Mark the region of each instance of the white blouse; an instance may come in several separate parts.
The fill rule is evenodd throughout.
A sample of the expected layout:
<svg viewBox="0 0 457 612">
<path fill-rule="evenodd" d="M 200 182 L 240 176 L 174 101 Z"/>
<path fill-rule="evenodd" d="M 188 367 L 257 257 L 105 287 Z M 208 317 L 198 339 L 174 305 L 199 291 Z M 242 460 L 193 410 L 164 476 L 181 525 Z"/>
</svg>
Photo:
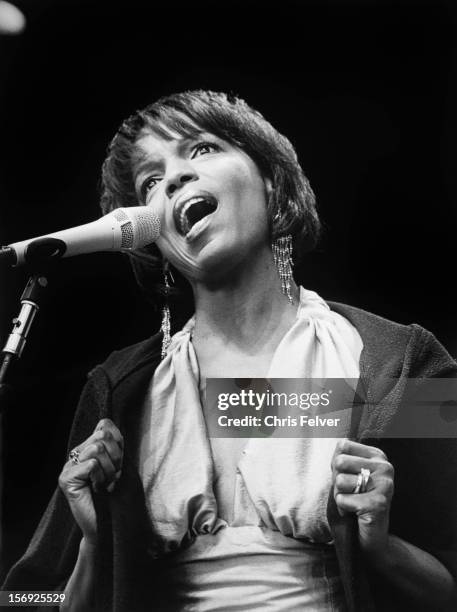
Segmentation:
<svg viewBox="0 0 457 612">
<path fill-rule="evenodd" d="M 194 322 L 192 318 L 181 331 L 174 335 L 166 357 L 155 371 L 143 407 L 138 465 L 143 484 L 150 518 L 157 540 L 155 555 L 164 557 L 164 579 L 170 582 L 174 599 L 170 609 L 202 612 L 221 609 L 227 611 L 265 609 L 265 601 L 269 602 L 268 610 L 280 611 L 305 609 L 320 610 L 344 610 L 337 565 L 326 515 L 326 510 L 332 475 L 330 463 L 338 438 L 274 438 L 252 438 L 248 440 L 236 469 L 233 520 L 229 523 L 220 516 L 214 491 L 215 468 L 201 403 L 201 392 L 205 382 L 200 380 L 197 360 L 191 339 Z M 300 288 L 300 301 L 295 322 L 279 343 L 269 369 L 268 378 L 345 378 L 350 382 L 359 378 L 359 360 L 363 345 L 357 330 L 342 316 L 332 311 L 322 298 L 314 292 Z M 347 418 L 346 434 L 350 426 Z"/>
</svg>

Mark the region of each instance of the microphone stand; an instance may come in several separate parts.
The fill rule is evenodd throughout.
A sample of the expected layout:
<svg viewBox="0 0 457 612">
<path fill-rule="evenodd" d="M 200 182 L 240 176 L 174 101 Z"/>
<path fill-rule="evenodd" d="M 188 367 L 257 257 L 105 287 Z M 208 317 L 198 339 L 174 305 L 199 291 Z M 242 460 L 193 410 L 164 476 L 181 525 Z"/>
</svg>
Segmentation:
<svg viewBox="0 0 457 612">
<path fill-rule="evenodd" d="M 8 402 L 11 395 L 11 387 L 7 382 L 7 375 L 13 363 L 21 357 L 23 350 L 35 316 L 39 309 L 48 284 L 47 278 L 41 274 L 35 273 L 29 279 L 21 297 L 21 308 L 18 316 L 13 319 L 13 327 L 4 347 L 3 346 L 0 367 L 0 413 L 8 406 Z"/>
<path fill-rule="evenodd" d="M 12 387 L 6 382 L 7 374 L 13 363 L 21 357 L 27 337 L 36 314 L 40 308 L 40 304 L 48 283 L 46 276 L 36 271 L 41 268 L 47 269 L 52 261 L 61 257 L 63 253 L 56 243 L 62 242 L 50 237 L 42 237 L 31 242 L 24 262 L 31 265 L 32 274 L 29 278 L 21 298 L 21 309 L 19 315 L 13 319 L 13 328 L 2 351 L 0 359 L 0 415 L 10 401 Z M 9 264 L 13 266 L 17 265 L 17 257 L 13 249 L 7 246 L 0 249 L 0 260 L 4 260 Z"/>
<path fill-rule="evenodd" d="M 2 507 L 3 507 L 3 476 L 2 472 L 3 438 L 3 412 L 12 402 L 12 387 L 7 382 L 7 375 L 11 367 L 21 356 L 35 316 L 38 311 L 48 283 L 47 278 L 41 274 L 34 273 L 29 279 L 21 297 L 21 308 L 18 316 L 13 319 L 13 328 L 2 351 L 0 365 L 0 569 L 3 575 L 4 566 Z"/>
<path fill-rule="evenodd" d="M 47 278 L 41 273 L 35 271 L 41 267 L 45 268 L 55 260 L 61 258 L 65 251 L 65 243 L 52 237 L 44 237 L 33 240 L 29 245 L 25 255 L 24 262 L 32 266 L 32 273 L 21 297 L 21 309 L 19 315 L 13 319 L 13 328 L 3 349 L 0 364 L 0 414 L 9 403 L 11 395 L 11 387 L 6 381 L 8 371 L 13 363 L 20 358 L 25 345 L 28 334 L 48 284 Z M 10 246 L 0 248 L 0 259 L 13 266 L 18 265 L 17 256 Z"/>
</svg>

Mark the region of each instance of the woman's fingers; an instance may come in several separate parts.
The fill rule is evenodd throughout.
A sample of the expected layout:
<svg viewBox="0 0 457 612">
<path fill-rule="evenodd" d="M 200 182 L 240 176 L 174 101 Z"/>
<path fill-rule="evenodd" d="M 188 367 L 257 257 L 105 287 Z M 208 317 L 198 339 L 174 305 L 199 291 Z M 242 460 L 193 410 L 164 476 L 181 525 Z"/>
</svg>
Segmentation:
<svg viewBox="0 0 457 612">
<path fill-rule="evenodd" d="M 119 430 L 113 422 L 109 419 L 101 419 L 95 428 L 95 432 L 102 431 L 108 431 L 111 435 L 114 441 L 116 441 L 119 446 L 123 451 L 124 444 L 123 437 Z"/>
<path fill-rule="evenodd" d="M 341 493 L 345 493 L 349 494 L 354 492 L 358 483 L 358 474 L 338 473 L 335 478 L 334 487 L 335 494 Z M 367 483 L 367 492 L 373 488 L 373 483 L 371 473 Z"/>
<path fill-rule="evenodd" d="M 79 463 L 83 463 L 94 459 L 98 464 L 99 470 L 93 468 L 90 473 L 90 480 L 95 485 L 96 490 L 103 485 L 112 489 L 120 474 L 122 468 L 123 452 L 123 439 L 117 427 L 108 419 L 103 419 L 99 423 L 91 436 L 84 442 L 73 449 L 77 454 Z M 70 458 L 70 463 L 73 463 Z"/>
<path fill-rule="evenodd" d="M 385 453 L 379 448 L 360 443 L 347 439 L 340 439 L 337 444 L 333 456 L 332 463 L 336 456 L 341 454 L 348 455 L 353 455 L 357 457 L 368 458 L 379 458 L 386 459 Z"/>
<path fill-rule="evenodd" d="M 333 475 L 334 491 L 335 500 L 339 494 L 350 494 L 361 495 L 357 492 L 360 488 L 360 476 L 363 470 L 369 470 L 369 475 L 363 485 L 363 494 L 375 490 L 379 491 L 383 494 L 390 491 L 393 486 L 394 476 L 394 468 L 381 450 L 374 447 L 367 446 L 361 450 L 364 445 L 345 440 L 339 442 L 333 457 L 331 466 Z M 353 455 L 354 451 L 362 452 L 362 456 Z"/>
<path fill-rule="evenodd" d="M 59 477 L 59 485 L 67 499 L 74 517 L 88 541 L 95 540 L 97 529 L 95 510 L 92 498 L 92 490 L 97 491 L 106 489 L 111 492 L 121 473 L 123 456 L 123 439 L 118 429 L 110 419 L 103 419 L 97 425 L 92 435 L 79 445 L 73 449 Z"/>
<path fill-rule="evenodd" d="M 81 464 L 90 459 L 95 459 L 98 463 L 106 480 L 108 482 L 113 480 L 117 471 L 121 463 L 121 457 L 120 452 L 111 444 L 105 443 L 100 440 L 95 440 L 83 448 L 79 453 L 78 459 Z"/>
<path fill-rule="evenodd" d="M 367 520 L 372 519 L 377 516 L 383 516 L 389 511 L 391 499 L 391 494 L 387 491 L 382 491 L 374 489 L 370 492 L 359 494 L 351 494 L 337 493 L 336 498 L 337 504 L 339 509 L 345 512 L 350 512 L 355 513 L 362 518 L 367 517 Z"/>
<path fill-rule="evenodd" d="M 71 461 L 66 463 L 59 477 L 59 485 L 66 495 L 73 500 L 77 499 L 80 495 L 82 490 L 87 488 L 90 482 L 97 486 L 103 482 L 105 477 L 102 469 L 96 458 L 92 458 L 74 465 Z"/>
<path fill-rule="evenodd" d="M 73 449 L 59 479 L 59 483 L 62 489 L 74 497 L 76 492 L 91 484 L 96 491 L 105 487 L 111 492 L 121 473 L 123 456 L 123 439 L 118 429 L 110 419 L 103 419 L 97 425 L 92 435 L 82 443 Z"/>
<path fill-rule="evenodd" d="M 347 440 L 339 440 L 332 458 L 331 466 L 333 477 L 333 494 L 339 513 L 343 516 L 348 513 L 357 514 L 359 530 L 359 540 L 364 550 L 371 551 L 384 550 L 387 540 L 390 507 L 394 488 L 394 469 L 381 449 Z"/>
<path fill-rule="evenodd" d="M 89 459 L 85 461 L 77 464 L 70 461 L 66 463 L 59 477 L 59 485 L 67 500 L 75 520 L 81 529 L 87 541 L 96 541 L 97 531 L 96 517 L 92 497 L 91 487 L 98 487 L 98 483 L 102 482 L 103 477 L 100 465 L 96 459 Z"/>
<path fill-rule="evenodd" d="M 362 468 L 370 469 L 371 474 L 389 474 L 393 476 L 393 466 L 387 460 L 380 457 L 375 457 L 367 458 L 341 454 L 333 458 L 332 465 L 332 471 L 335 479 L 339 473 L 346 473 L 355 475 L 359 474 Z"/>
<path fill-rule="evenodd" d="M 339 440 L 336 447 L 332 458 L 331 465 L 334 481 L 335 483 L 339 474 L 344 474 L 355 475 L 356 480 L 353 489 L 355 489 L 357 482 L 357 477 L 363 468 L 370 470 L 370 477 L 371 479 L 380 475 L 393 479 L 394 471 L 392 464 L 389 463 L 384 452 L 380 449 L 348 440 Z M 354 479 L 345 479 L 344 481 L 348 487 Z"/>
<path fill-rule="evenodd" d="M 97 442 L 101 442 L 105 445 L 108 452 L 111 451 L 114 453 L 112 457 L 113 463 L 117 461 L 122 461 L 123 449 L 123 439 L 118 429 L 110 419 L 103 419 L 98 424 L 91 436 L 82 443 L 74 448 L 73 450 L 81 453 L 89 444 Z M 118 465 L 119 469 L 122 466 Z"/>
<path fill-rule="evenodd" d="M 79 460 L 83 465 L 87 463 L 93 466 L 90 472 L 90 479 L 94 487 L 94 490 L 98 491 L 103 485 L 107 486 L 114 481 L 116 470 L 110 457 L 104 445 L 100 442 L 94 442 L 82 450 L 79 456 Z"/>
<path fill-rule="evenodd" d="M 370 474 L 366 484 L 366 489 L 361 493 L 356 493 L 356 488 L 359 483 L 359 476 L 354 474 L 338 473 L 335 478 L 334 485 L 334 492 L 335 500 L 337 495 L 350 495 L 357 498 L 362 501 L 367 498 L 362 497 L 374 490 L 390 496 L 393 492 L 393 477 L 390 477 L 387 471 L 384 473 L 375 472 Z"/>
</svg>

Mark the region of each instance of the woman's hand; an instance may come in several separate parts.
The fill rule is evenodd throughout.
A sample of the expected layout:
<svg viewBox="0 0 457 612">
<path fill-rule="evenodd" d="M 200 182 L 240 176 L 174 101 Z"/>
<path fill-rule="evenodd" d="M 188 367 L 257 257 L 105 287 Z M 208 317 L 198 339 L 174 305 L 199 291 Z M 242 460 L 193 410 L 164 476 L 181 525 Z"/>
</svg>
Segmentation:
<svg viewBox="0 0 457 612">
<path fill-rule="evenodd" d="M 341 516 L 349 512 L 357 514 L 359 533 L 359 540 L 361 548 L 374 562 L 388 554 L 388 536 L 390 507 L 394 489 L 394 468 L 388 461 L 383 451 L 377 448 L 345 439 L 339 441 L 335 450 L 331 464 L 333 474 L 334 498 Z M 355 493 L 358 477 L 362 468 L 368 468 L 370 472 L 365 492 Z"/>
<path fill-rule="evenodd" d="M 59 485 L 67 499 L 74 518 L 81 529 L 88 545 L 95 544 L 97 532 L 96 516 L 92 498 L 92 490 L 97 491 L 105 488 L 111 493 L 121 473 L 123 454 L 123 439 L 121 433 L 110 419 L 101 419 L 97 425 L 92 435 L 72 451 L 71 455 L 74 459 L 70 458 L 66 463 L 59 477 Z"/>
</svg>

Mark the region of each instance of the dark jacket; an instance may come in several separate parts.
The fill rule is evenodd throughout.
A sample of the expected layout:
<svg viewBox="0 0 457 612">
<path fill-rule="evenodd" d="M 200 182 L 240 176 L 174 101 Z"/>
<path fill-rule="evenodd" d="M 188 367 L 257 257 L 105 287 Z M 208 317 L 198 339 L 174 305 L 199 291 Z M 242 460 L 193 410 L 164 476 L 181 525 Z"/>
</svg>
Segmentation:
<svg viewBox="0 0 457 612">
<path fill-rule="evenodd" d="M 407 378 L 457 377 L 457 365 L 432 334 L 417 325 L 403 326 L 355 308 L 331 302 L 330 307 L 353 323 L 361 335 L 364 346 L 360 361 L 363 403 L 353 409 L 351 438 L 383 448 L 395 469 L 395 492 L 391 510 L 390 531 L 436 556 L 457 576 L 457 443 L 455 439 L 390 439 L 385 436 L 397 417 Z M 123 433 L 125 444 L 124 464 L 121 478 L 112 494 L 98 493 L 93 496 L 97 512 L 100 543 L 97 562 L 97 611 L 138 612 L 161 609 L 153 605 L 161 586 L 154 582 L 154 564 L 148 551 L 155 538 L 147 514 L 142 485 L 133 460 L 137 443 L 137 419 L 148 384 L 160 360 L 161 335 L 156 335 L 148 340 L 111 354 L 107 361 L 93 370 L 81 396 L 69 440 L 69 451 L 90 436 L 100 418 L 110 417 Z M 57 489 L 25 554 L 9 572 L 3 590 L 51 590 L 63 588 L 75 565 L 81 534 L 73 519 L 63 494 Z M 328 518 L 336 547 L 348 610 L 354 611 L 418 609 L 368 571 L 357 546 L 357 526 L 354 516 L 340 517 L 331 493 L 328 504 Z"/>
</svg>

